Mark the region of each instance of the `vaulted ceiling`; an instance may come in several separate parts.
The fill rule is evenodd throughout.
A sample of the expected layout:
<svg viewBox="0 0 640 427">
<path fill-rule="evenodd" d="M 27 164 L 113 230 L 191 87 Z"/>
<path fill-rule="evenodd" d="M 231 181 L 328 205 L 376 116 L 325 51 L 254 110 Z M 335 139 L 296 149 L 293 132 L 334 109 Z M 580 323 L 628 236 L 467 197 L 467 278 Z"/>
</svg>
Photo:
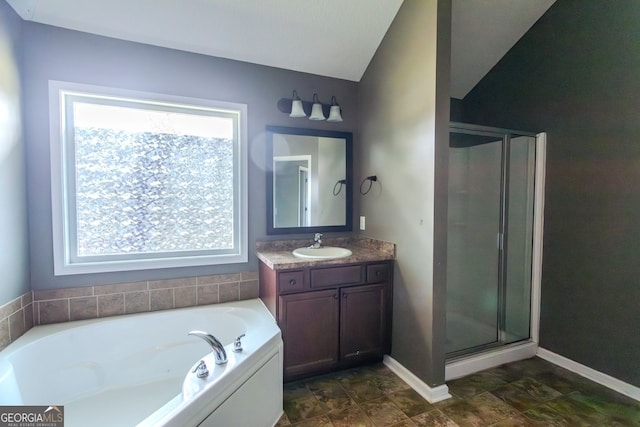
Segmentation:
<svg viewBox="0 0 640 427">
<path fill-rule="evenodd" d="M 215 56 L 355 81 L 359 81 L 401 5 L 403 0 L 132 0 L 6 0 L 23 19 L 85 32 Z M 453 0 L 451 97 L 463 98 L 548 8 L 556 0 Z"/>
</svg>

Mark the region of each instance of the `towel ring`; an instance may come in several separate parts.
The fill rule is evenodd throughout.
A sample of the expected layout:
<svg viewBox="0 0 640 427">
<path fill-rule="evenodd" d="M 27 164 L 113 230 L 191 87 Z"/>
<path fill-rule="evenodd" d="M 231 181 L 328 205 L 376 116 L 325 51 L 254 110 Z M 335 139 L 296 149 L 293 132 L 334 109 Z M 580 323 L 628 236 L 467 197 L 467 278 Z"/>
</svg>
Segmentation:
<svg viewBox="0 0 640 427">
<path fill-rule="evenodd" d="M 372 187 L 373 182 L 377 180 L 377 176 L 373 175 L 375 176 L 369 176 L 363 179 L 360 185 L 360 189 L 359 190 L 362 195 L 365 195 L 369 193 Z M 363 187 L 365 183 L 368 179 L 369 185 L 365 191 L 363 193 Z"/>
<path fill-rule="evenodd" d="M 338 180 L 334 186 L 333 190 L 333 194 L 334 196 L 338 196 L 340 194 L 343 185 L 346 185 L 346 179 L 342 179 L 344 180 Z M 337 187 L 337 192 L 336 190 Z"/>
</svg>

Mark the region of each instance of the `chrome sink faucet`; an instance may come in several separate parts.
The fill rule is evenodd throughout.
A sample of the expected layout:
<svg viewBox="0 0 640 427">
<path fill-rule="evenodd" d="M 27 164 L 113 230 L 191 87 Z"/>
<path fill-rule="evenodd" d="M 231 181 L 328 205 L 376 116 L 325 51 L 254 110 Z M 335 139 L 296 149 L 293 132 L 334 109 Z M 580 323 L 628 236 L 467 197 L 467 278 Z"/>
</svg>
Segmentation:
<svg viewBox="0 0 640 427">
<path fill-rule="evenodd" d="M 313 244 L 309 246 L 309 248 L 316 249 L 323 247 L 322 242 L 322 238 L 323 234 L 319 233 L 315 233 L 315 235 L 313 241 L 314 242 Z"/>
<path fill-rule="evenodd" d="M 227 364 L 227 356 L 224 347 L 220 341 L 212 335 L 202 331 L 192 331 L 187 334 L 190 335 L 196 336 L 207 342 L 211 347 L 213 351 L 215 362 L 218 365 Z"/>
</svg>

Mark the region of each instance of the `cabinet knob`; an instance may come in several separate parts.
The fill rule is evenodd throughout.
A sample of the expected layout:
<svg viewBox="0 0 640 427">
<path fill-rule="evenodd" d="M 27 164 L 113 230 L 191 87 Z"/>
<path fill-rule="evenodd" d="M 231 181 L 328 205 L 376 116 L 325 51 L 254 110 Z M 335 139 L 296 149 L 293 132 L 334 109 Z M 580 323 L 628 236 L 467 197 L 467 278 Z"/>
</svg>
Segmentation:
<svg viewBox="0 0 640 427">
<path fill-rule="evenodd" d="M 296 280 L 294 279 L 290 279 L 289 284 L 289 285 L 294 286 L 296 284 Z"/>
<path fill-rule="evenodd" d="M 336 294 L 334 294 L 334 299 L 338 300 L 336 299 L 338 299 L 338 295 Z"/>
<path fill-rule="evenodd" d="M 347 298 L 348 296 L 348 294 L 347 293 L 343 293 L 343 298 Z"/>
<path fill-rule="evenodd" d="M 379 271 L 376 271 L 376 276 L 379 277 L 381 276 L 381 271 L 377 270 Z"/>
</svg>

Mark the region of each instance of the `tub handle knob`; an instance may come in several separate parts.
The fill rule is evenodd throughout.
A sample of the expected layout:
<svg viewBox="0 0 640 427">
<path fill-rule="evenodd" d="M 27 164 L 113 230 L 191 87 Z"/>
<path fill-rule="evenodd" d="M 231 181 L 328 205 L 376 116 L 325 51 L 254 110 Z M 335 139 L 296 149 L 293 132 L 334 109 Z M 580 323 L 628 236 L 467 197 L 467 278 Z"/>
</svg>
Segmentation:
<svg viewBox="0 0 640 427">
<path fill-rule="evenodd" d="M 244 334 L 243 334 L 239 336 L 234 340 L 234 346 L 233 351 L 237 353 L 238 353 L 243 351 L 241 339 L 246 335 Z"/>
<path fill-rule="evenodd" d="M 209 373 L 208 369 L 204 360 L 200 360 L 199 364 L 193 369 L 192 373 L 196 373 L 197 378 L 206 378 L 209 374 Z"/>
</svg>

